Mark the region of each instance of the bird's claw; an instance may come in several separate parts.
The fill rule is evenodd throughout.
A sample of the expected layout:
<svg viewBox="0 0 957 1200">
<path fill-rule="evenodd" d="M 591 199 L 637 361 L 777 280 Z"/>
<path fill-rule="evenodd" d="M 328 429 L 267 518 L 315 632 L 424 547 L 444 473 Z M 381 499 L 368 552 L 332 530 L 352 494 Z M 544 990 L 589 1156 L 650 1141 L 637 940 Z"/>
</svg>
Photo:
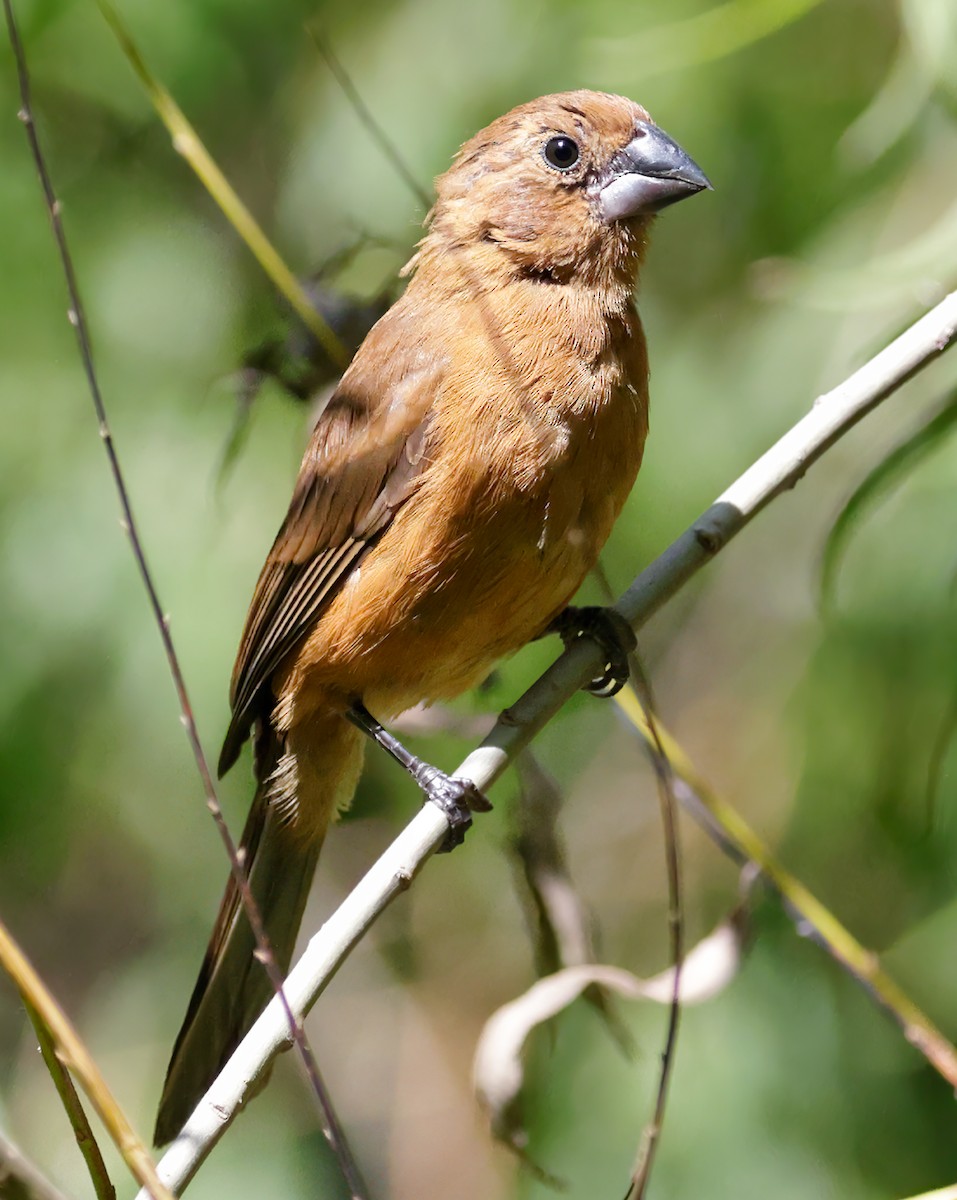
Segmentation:
<svg viewBox="0 0 957 1200">
<path fill-rule="evenodd" d="M 598 646 L 604 655 L 605 663 L 602 673 L 582 689 L 602 698 L 614 696 L 628 681 L 630 674 L 628 656 L 637 644 L 636 636 L 631 626 L 615 608 L 594 606 L 582 607 L 568 606 L 553 622 L 552 630 L 558 633 L 567 649 L 582 637 L 590 637 Z"/>
<path fill-rule="evenodd" d="M 449 852 L 464 841 L 465 834 L 472 823 L 472 812 L 491 812 L 492 805 L 480 790 L 472 781 L 449 776 L 430 764 L 422 764 L 413 773 L 413 778 L 425 794 L 428 801 L 437 805 L 449 821 L 449 831 L 439 850 L 440 854 Z"/>
</svg>

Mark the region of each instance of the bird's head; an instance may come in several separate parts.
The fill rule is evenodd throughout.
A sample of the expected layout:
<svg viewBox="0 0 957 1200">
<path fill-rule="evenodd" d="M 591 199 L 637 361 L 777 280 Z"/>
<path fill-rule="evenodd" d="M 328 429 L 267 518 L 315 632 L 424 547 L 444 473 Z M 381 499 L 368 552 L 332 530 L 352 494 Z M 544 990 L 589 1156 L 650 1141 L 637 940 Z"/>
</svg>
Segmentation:
<svg viewBox="0 0 957 1200">
<path fill-rule="evenodd" d="M 462 146 L 449 170 L 436 181 L 436 200 L 425 245 L 441 249 L 485 247 L 481 257 L 488 266 L 552 282 L 608 282 L 610 275 L 634 285 L 649 222 L 664 207 L 711 186 L 708 179 L 682 148 L 654 123 L 645 109 L 624 97 L 582 90 L 543 97 L 515 108 L 483 129 Z"/>
</svg>

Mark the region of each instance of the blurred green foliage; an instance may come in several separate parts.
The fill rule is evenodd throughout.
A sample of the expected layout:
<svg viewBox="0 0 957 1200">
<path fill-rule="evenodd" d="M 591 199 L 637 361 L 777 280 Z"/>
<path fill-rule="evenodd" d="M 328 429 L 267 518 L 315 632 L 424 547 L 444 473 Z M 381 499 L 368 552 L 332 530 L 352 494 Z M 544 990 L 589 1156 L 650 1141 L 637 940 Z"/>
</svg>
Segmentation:
<svg viewBox="0 0 957 1200">
<path fill-rule="evenodd" d="M 233 183 L 301 277 L 365 232 L 378 238 L 351 261 L 341 285 L 369 298 L 398 271 L 419 233 L 419 206 L 369 140 L 303 29 L 316 19 L 418 178 L 428 182 L 475 129 L 514 104 L 544 92 L 589 85 L 638 98 L 708 171 L 717 190 L 662 217 L 640 291 L 654 369 L 652 435 L 642 476 L 606 557 L 620 587 L 823 392 L 957 281 L 957 12 L 951 0 L 534 1 L 369 0 L 365 3 L 139 2 L 122 6 L 136 39 Z M 65 292 L 21 126 L 9 52 L 0 58 L 0 911 L 76 1021 L 138 1127 L 145 1130 L 227 870 L 178 719 L 173 690 L 126 543 L 65 311 Z M 957 691 L 954 500 L 957 443 L 942 436 L 881 505 L 854 523 L 828 612 L 816 608 L 823 543 L 855 486 L 936 410 L 957 379 L 957 361 L 943 359 L 839 445 L 657 619 L 642 641 L 663 713 L 704 772 L 780 850 L 787 864 L 869 945 L 950 1037 L 957 1037 L 957 748 L 939 739 Z M 231 660 L 254 579 L 283 512 L 308 423 L 304 409 L 268 385 L 254 409 L 250 438 L 222 488 L 216 474 L 234 416 L 236 365 L 280 324 L 272 289 L 174 151 L 92 4 L 39 0 L 18 5 L 41 125 L 82 284 L 115 436 L 209 752 L 219 748 Z M 754 944 L 738 978 L 719 999 L 687 1013 L 653 1195 L 891 1200 L 957 1179 L 952 1093 L 869 1000 L 769 902 L 757 903 Z M 489 1142 L 469 1095 L 468 1060 L 481 1021 L 531 980 L 532 958 L 502 847 L 511 780 L 460 853 L 435 862 L 350 961 L 309 1022 L 318 1054 L 377 1197 L 538 1198 L 543 1190 Z M 667 961 L 664 874 L 653 780 L 608 707 L 580 697 L 540 740 L 541 756 L 569 793 L 564 825 L 575 875 L 602 925 L 605 959 L 648 974 Z M 537 1045 L 527 1111 L 535 1157 L 569 1180 L 571 1196 L 620 1195 L 654 1091 L 664 1011 L 628 1010 L 641 1058 L 626 1063 L 584 1005 Z M 268 1095 L 254 1104 L 191 1187 L 196 1197 L 336 1195 L 303 1086 L 286 1062 Z M 12 988 L 0 982 L 0 1124 L 74 1196 L 90 1189 Z M 353 814 L 329 839 L 308 924 L 316 925 L 413 809 L 415 790 L 372 755 Z M 699 935 L 735 902 L 735 870 L 690 826 L 685 851 L 689 932 Z M 521 654 L 465 712 L 509 703 L 556 651 L 540 643 Z M 251 788 L 243 765 L 222 786 L 231 818 L 239 823 Z M 467 743 L 441 736 L 422 740 L 422 752 L 451 767 Z"/>
</svg>

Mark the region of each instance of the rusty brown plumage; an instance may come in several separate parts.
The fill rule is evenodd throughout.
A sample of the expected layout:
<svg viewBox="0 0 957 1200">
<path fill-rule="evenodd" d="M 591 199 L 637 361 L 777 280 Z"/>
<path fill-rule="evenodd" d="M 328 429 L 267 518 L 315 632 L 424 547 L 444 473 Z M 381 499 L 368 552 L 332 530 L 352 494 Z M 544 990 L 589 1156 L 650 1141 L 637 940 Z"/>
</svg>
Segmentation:
<svg viewBox="0 0 957 1200">
<path fill-rule="evenodd" d="M 621 97 L 581 91 L 542 98 L 510 112 L 467 141 L 440 180 L 427 232 L 409 265 L 407 290 L 369 334 L 317 421 L 285 520 L 263 567 L 244 630 L 231 685 L 232 718 L 220 762 L 221 774 L 233 764 L 245 739 L 254 732 L 258 788 L 244 837 L 251 856 L 250 879 L 282 965 L 288 964 L 318 852 L 330 821 L 350 801 L 361 765 L 362 737 L 344 715 L 356 700 L 384 720 L 417 703 L 449 699 L 483 679 L 496 661 L 535 637 L 568 605 L 611 530 L 638 472 L 647 430 L 647 362 L 644 336 L 632 299 L 652 217 L 658 208 L 708 185 L 701 173 L 639 106 Z M 171 1138 L 270 993 L 231 884 L 169 1070 L 157 1125 L 157 1141 Z"/>
</svg>

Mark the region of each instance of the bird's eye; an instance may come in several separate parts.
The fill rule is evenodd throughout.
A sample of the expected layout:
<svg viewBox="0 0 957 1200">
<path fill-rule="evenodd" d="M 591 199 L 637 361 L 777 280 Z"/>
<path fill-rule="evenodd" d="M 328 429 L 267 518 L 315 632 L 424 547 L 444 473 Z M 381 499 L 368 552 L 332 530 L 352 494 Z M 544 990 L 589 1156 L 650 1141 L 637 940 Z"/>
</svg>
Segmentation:
<svg viewBox="0 0 957 1200">
<path fill-rule="evenodd" d="M 548 165 L 560 171 L 566 171 L 574 167 L 579 160 L 580 154 L 579 147 L 575 140 L 566 135 L 559 135 L 549 139 L 544 147 L 543 154 Z"/>
</svg>

